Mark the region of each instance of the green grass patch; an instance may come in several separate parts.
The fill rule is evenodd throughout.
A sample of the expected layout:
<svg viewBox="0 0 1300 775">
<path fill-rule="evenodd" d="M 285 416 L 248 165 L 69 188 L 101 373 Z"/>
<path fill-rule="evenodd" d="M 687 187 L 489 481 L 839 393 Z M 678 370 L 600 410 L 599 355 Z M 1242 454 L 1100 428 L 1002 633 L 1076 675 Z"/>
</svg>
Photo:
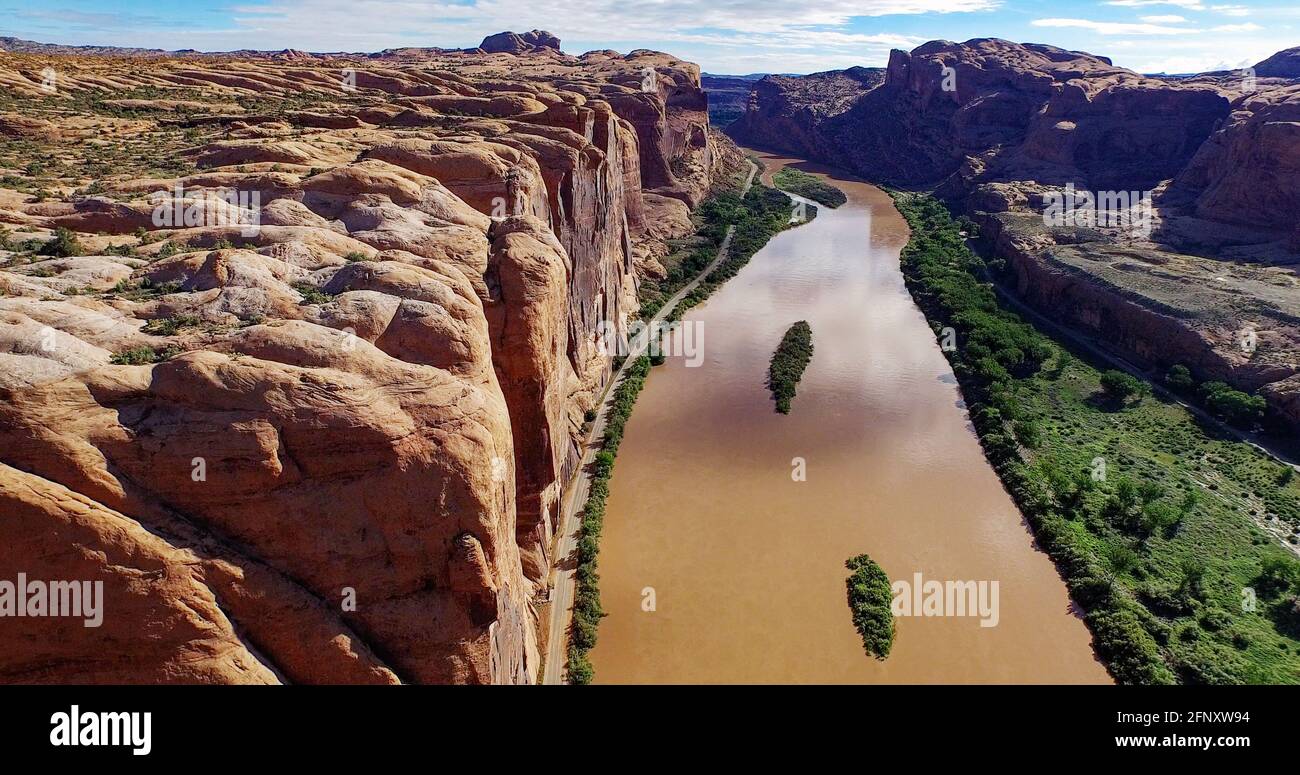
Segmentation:
<svg viewBox="0 0 1300 775">
<path fill-rule="evenodd" d="M 182 328 L 199 327 L 202 323 L 201 319 L 193 315 L 177 315 L 172 317 L 149 320 L 142 329 L 143 333 L 159 336 L 173 336 Z"/>
<path fill-rule="evenodd" d="M 146 300 L 181 291 L 181 283 L 173 281 L 159 284 L 154 284 L 150 278 L 144 278 L 138 282 L 134 282 L 128 279 L 121 280 L 108 291 L 107 295 L 118 296 L 134 301 Z"/>
<path fill-rule="evenodd" d="M 38 255 L 63 258 L 80 256 L 85 254 L 85 249 L 80 243 L 76 234 L 67 228 L 58 227 L 51 238 L 37 250 Z"/>
<path fill-rule="evenodd" d="M 302 296 L 301 305 L 325 304 L 333 300 L 334 296 L 325 292 L 311 283 L 302 281 L 292 283 L 291 287 Z"/>
</svg>

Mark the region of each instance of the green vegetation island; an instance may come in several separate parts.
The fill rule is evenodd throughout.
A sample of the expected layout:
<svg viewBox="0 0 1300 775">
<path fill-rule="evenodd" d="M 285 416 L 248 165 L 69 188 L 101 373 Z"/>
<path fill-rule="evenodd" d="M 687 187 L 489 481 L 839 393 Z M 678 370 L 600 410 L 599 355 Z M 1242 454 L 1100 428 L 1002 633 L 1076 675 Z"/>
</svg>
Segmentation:
<svg viewBox="0 0 1300 775">
<path fill-rule="evenodd" d="M 847 202 L 847 196 L 838 188 L 809 173 L 787 166 L 773 174 L 773 183 L 780 189 L 835 209 Z"/>
<path fill-rule="evenodd" d="M 812 333 L 810 325 L 805 321 L 798 321 L 787 330 L 772 357 L 769 368 L 768 385 L 776 402 L 776 411 L 782 414 L 790 414 L 791 402 L 796 394 L 796 388 L 813 354 Z"/>
<path fill-rule="evenodd" d="M 889 655 L 894 639 L 895 629 L 891 606 L 892 598 L 890 581 L 883 569 L 866 554 L 860 554 L 848 560 L 845 565 L 851 572 L 846 581 L 848 603 L 854 624 L 861 637 L 864 649 L 868 655 L 882 661 Z"/>
<path fill-rule="evenodd" d="M 1116 681 L 1128 684 L 1300 683 L 1300 561 L 1284 542 L 1295 543 L 1300 522 L 1300 491 L 1292 468 L 1203 421 L 1174 401 L 1151 396 L 1149 384 L 1067 349 L 1001 305 L 984 261 L 969 248 L 957 224 L 941 202 L 925 194 L 890 192 L 913 230 L 901 260 L 908 288 L 938 336 L 956 334 L 957 347 L 945 348 L 986 455 L 1034 530 L 1041 547 L 1054 559 L 1094 636 L 1094 645 Z M 1172 389 L 1199 397 L 1227 420 L 1242 421 L 1259 407 L 1252 397 L 1218 384 L 1195 385 L 1186 368 L 1174 367 L 1164 379 Z"/>
</svg>

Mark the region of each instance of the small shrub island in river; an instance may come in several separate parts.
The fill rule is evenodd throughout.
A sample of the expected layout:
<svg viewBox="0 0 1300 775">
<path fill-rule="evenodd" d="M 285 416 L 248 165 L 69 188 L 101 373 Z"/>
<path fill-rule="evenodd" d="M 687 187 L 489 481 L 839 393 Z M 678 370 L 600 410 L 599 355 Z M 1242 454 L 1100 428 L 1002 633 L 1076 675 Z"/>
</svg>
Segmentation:
<svg viewBox="0 0 1300 775">
<path fill-rule="evenodd" d="M 825 182 L 813 175 L 790 167 L 785 167 L 773 175 L 773 183 L 780 189 L 814 201 L 820 204 L 833 208 L 839 207 L 847 202 L 847 196 L 839 189 Z"/>
<path fill-rule="evenodd" d="M 769 386 L 776 401 L 776 410 L 783 414 L 789 414 L 792 400 L 796 393 L 796 387 L 813 354 L 810 325 L 805 321 L 799 321 L 788 329 L 773 355 L 769 369 Z"/>
<path fill-rule="evenodd" d="M 867 654 L 883 661 L 890 652 L 894 637 L 894 622 L 891 607 L 892 598 L 890 581 L 883 569 L 865 553 L 847 560 L 846 567 L 852 572 L 846 581 L 848 602 L 854 625 L 861 637 L 864 648 Z"/>
</svg>

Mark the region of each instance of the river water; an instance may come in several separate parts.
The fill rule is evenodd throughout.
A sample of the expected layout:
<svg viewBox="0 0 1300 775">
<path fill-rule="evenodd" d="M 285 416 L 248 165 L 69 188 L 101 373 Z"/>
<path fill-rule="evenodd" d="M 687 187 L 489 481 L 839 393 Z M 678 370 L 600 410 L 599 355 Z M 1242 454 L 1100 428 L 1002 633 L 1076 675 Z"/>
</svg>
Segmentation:
<svg viewBox="0 0 1300 775">
<path fill-rule="evenodd" d="M 822 208 L 814 222 L 777 235 L 737 276 L 685 318 L 703 331 L 702 362 L 693 368 L 680 356 L 653 370 L 627 427 L 613 476 L 600 557 L 602 603 L 607 611 L 592 658 L 599 683 L 1026 683 L 1102 683 L 1110 680 L 1091 649 L 1088 631 L 1072 610 L 1064 584 L 982 455 L 950 368 L 903 282 L 897 263 L 908 229 L 884 192 L 813 165 L 759 153 L 767 165 L 765 180 L 785 162 L 822 175 L 846 192 L 850 201 L 839 209 Z M 998 581 L 998 622 L 982 628 L 978 617 L 899 617 L 892 654 L 883 663 L 865 655 L 846 602 L 844 561 L 866 551 L 896 580 Z M 777 414 L 765 382 L 768 360 L 787 327 L 800 319 L 811 323 L 815 351 L 788 416 Z M 807 481 L 795 481 L 795 457 L 803 459 Z"/>
</svg>

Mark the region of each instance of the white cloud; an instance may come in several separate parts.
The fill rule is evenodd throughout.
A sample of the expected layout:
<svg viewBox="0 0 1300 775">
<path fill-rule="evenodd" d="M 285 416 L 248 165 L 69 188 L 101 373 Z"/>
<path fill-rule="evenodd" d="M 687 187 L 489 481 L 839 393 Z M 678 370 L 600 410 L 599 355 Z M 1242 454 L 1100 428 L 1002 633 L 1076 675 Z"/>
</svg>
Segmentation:
<svg viewBox="0 0 1300 775">
<path fill-rule="evenodd" d="M 1190 10 L 1206 10 L 1201 0 L 1107 0 L 1106 5 L 1125 7 L 1145 7 L 1159 5 L 1170 5 L 1184 8 Z"/>
<path fill-rule="evenodd" d="M 485 35 L 504 30 L 547 29 L 561 37 L 569 54 L 593 48 L 629 49 L 643 47 L 667 50 L 714 72 L 799 72 L 884 63 L 891 48 L 910 49 L 930 38 L 964 39 L 976 34 L 1039 41 L 1116 56 L 1116 64 L 1146 71 L 1186 72 L 1206 69 L 1222 60 L 1253 56 L 1255 61 L 1295 43 L 1295 29 L 1263 21 L 1281 16 L 1300 17 L 1300 7 L 1247 8 L 1247 0 L 1102 0 L 1112 15 L 1132 14 L 1131 18 L 1092 21 L 1086 18 L 1034 19 L 1013 14 L 969 14 L 1005 7 L 1024 10 L 1024 0 L 825 0 L 805 3 L 773 0 L 223 0 L 202 23 L 181 4 L 154 12 L 161 18 L 73 11 L 81 0 L 50 0 L 9 9 L 7 34 L 55 42 L 221 50 L 240 48 L 368 51 L 407 46 L 473 46 Z M 907 34 L 896 33 L 894 14 L 928 14 L 925 19 L 912 19 Z M 1268 26 L 1264 30 L 1248 25 L 1252 20 Z"/>
<path fill-rule="evenodd" d="M 1252 65 L 1287 47 L 1295 45 L 1294 35 L 1282 28 L 1241 33 L 1217 33 L 1211 36 L 1201 35 L 1157 37 L 1140 37 L 1107 39 L 1104 53 L 1110 54 L 1117 65 L 1146 73 L 1192 73 L 1213 71 L 1236 70 Z"/>
<path fill-rule="evenodd" d="M 292 35 L 326 41 L 372 40 L 387 45 L 471 45 L 488 32 L 545 28 L 563 39 L 621 41 L 661 40 L 673 36 L 716 32 L 772 34 L 800 31 L 833 31 L 849 23 L 852 18 L 907 14 L 974 12 L 996 8 L 1001 0 L 821 0 L 805 3 L 782 0 L 657 0 L 653 2 L 628 2 L 624 0 L 477 0 L 469 4 L 450 2 L 432 3 L 377 0 L 265 0 L 235 7 L 237 25 L 251 34 L 267 37 Z"/>
<path fill-rule="evenodd" d="M 1076 28 L 1087 29 L 1103 35 L 1172 35 L 1193 34 L 1200 31 L 1193 28 L 1168 26 L 1156 24 L 1107 22 L 1068 18 L 1035 19 L 1030 24 L 1039 27 Z"/>
<path fill-rule="evenodd" d="M 853 19 L 894 15 L 958 14 L 996 9 L 1004 0 L 820 0 L 811 4 L 780 0 L 642 0 L 336 0 L 233 0 L 219 26 L 179 23 L 172 19 L 143 23 L 105 17 L 83 25 L 70 36 L 68 26 L 60 31 L 61 42 L 210 50 L 295 48 L 310 51 L 369 51 L 408 46 L 470 47 L 487 35 L 504 30 L 545 29 L 559 36 L 569 54 L 592 48 L 631 49 L 641 47 L 665 49 L 714 71 L 756 70 L 789 72 L 886 63 L 890 48 L 911 49 L 929 38 L 892 33 L 878 22 L 865 32 Z"/>
</svg>

